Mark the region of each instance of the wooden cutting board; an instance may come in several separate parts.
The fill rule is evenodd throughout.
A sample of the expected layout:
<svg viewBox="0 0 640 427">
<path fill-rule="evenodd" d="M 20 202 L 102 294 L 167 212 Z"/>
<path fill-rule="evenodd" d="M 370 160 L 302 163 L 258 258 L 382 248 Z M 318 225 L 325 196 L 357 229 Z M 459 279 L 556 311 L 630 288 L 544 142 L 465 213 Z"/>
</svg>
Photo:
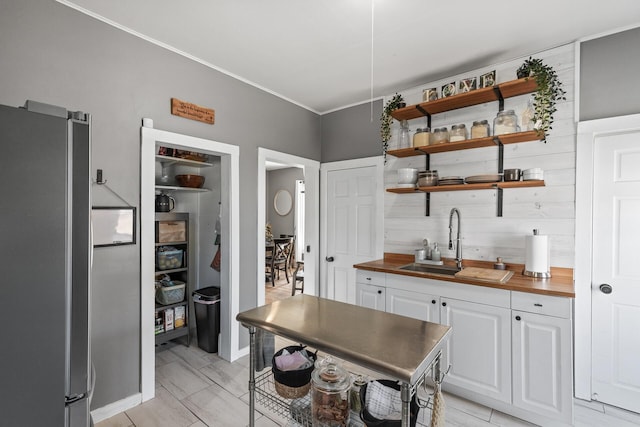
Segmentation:
<svg viewBox="0 0 640 427">
<path fill-rule="evenodd" d="M 513 274 L 513 271 L 505 270 L 499 270 L 475 267 L 467 267 L 455 274 L 455 277 L 495 283 L 506 283 L 510 279 Z"/>
</svg>

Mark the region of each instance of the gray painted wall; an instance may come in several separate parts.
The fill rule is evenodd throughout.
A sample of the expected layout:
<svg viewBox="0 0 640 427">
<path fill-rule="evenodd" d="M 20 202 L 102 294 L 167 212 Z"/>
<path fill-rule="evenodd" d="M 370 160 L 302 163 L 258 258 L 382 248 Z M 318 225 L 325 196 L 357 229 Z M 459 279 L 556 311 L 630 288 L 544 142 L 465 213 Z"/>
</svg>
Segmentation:
<svg viewBox="0 0 640 427">
<path fill-rule="evenodd" d="M 266 196 L 267 208 L 266 212 L 267 216 L 267 222 L 271 223 L 274 237 L 279 237 L 281 234 L 294 235 L 295 209 L 295 180 L 304 180 L 303 170 L 300 168 L 285 168 L 271 171 L 267 173 L 267 192 Z M 274 208 L 274 198 L 277 191 L 282 189 L 289 191 L 292 197 L 293 207 L 287 215 L 282 216 L 277 213 Z"/>
<path fill-rule="evenodd" d="M 256 302 L 257 261 L 255 247 L 257 227 L 257 146 L 320 161 L 321 117 L 267 93 L 121 31 L 51 0 L 3 0 L 0 6 L 0 104 L 22 106 L 27 98 L 92 113 L 93 169 L 102 168 L 110 188 L 130 204 L 139 207 L 140 126 L 142 116 L 154 119 L 156 128 L 240 146 L 240 257 L 245 260 L 240 275 L 240 311 L 254 307 Z M 140 336 L 139 245 L 96 249 L 94 260 L 92 296 L 92 342 L 97 381 L 92 407 L 98 408 L 139 392 Z M 177 98 L 216 109 L 216 122 L 214 126 L 170 115 L 170 97 Z M 105 189 L 94 186 L 94 205 L 122 205 L 122 201 Z"/>
<path fill-rule="evenodd" d="M 640 87 L 637 83 L 638 75 L 640 68 L 640 27 L 630 30 L 583 42 L 580 47 L 580 121 L 640 113 Z"/>
<path fill-rule="evenodd" d="M 377 156 L 382 155 L 382 144 L 380 136 L 380 118 L 383 106 L 381 98 L 370 103 L 362 104 L 327 114 L 322 116 L 322 163 Z"/>
</svg>

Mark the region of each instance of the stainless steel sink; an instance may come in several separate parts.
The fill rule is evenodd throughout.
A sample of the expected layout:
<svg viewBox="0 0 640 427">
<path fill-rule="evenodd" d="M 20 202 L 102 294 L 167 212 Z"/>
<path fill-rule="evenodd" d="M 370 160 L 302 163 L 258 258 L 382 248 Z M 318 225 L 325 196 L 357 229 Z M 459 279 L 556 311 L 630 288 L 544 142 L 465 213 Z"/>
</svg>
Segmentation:
<svg viewBox="0 0 640 427">
<path fill-rule="evenodd" d="M 454 266 L 436 265 L 431 265 L 416 263 L 412 263 L 410 264 L 398 267 L 398 269 L 402 270 L 418 272 L 424 273 L 439 274 L 443 275 L 454 276 L 454 274 L 461 270 Z"/>
</svg>

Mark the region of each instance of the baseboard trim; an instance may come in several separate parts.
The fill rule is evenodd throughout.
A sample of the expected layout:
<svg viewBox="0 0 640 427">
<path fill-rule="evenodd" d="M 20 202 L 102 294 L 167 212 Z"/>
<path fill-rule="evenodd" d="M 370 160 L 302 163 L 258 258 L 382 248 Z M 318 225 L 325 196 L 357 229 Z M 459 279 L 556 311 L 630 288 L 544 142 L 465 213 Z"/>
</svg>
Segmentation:
<svg viewBox="0 0 640 427">
<path fill-rule="evenodd" d="M 136 394 L 128 397 L 119 401 L 117 401 L 97 409 L 91 411 L 91 415 L 95 424 L 134 407 L 142 403 L 142 396 L 140 392 Z"/>
</svg>

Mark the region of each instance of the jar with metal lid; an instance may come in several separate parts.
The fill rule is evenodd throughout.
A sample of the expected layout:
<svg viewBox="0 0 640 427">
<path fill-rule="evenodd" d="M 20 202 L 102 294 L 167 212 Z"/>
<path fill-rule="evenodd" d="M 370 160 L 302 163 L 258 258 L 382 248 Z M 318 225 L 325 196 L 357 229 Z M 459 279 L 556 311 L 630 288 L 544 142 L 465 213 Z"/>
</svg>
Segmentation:
<svg viewBox="0 0 640 427">
<path fill-rule="evenodd" d="M 430 134 L 429 130 L 431 130 L 427 127 L 425 128 L 418 128 L 415 133 L 413 139 L 413 146 L 416 147 L 424 146 L 429 145 L 430 138 Z"/>
<path fill-rule="evenodd" d="M 480 121 L 474 121 L 471 130 L 471 138 L 482 138 L 490 136 L 490 128 L 487 120 L 482 120 Z"/>
<path fill-rule="evenodd" d="M 518 121 L 517 116 L 513 110 L 505 110 L 499 112 L 494 120 L 494 135 L 499 135 L 517 132 L 518 128 L 517 121 Z"/>
<path fill-rule="evenodd" d="M 449 132 L 447 128 L 445 127 L 441 127 L 443 128 L 438 128 L 434 129 L 430 143 L 431 145 L 436 144 L 449 142 Z"/>
<path fill-rule="evenodd" d="M 451 129 L 450 136 L 450 142 L 462 141 L 467 139 L 467 130 L 465 124 L 459 124 L 457 125 L 453 125 Z"/>
<path fill-rule="evenodd" d="M 351 378 L 349 372 L 331 357 L 326 357 L 324 360 L 318 361 L 312 374 L 311 400 L 312 412 L 312 427 L 346 427 L 349 421 L 350 409 L 349 394 L 351 386 Z"/>
</svg>

